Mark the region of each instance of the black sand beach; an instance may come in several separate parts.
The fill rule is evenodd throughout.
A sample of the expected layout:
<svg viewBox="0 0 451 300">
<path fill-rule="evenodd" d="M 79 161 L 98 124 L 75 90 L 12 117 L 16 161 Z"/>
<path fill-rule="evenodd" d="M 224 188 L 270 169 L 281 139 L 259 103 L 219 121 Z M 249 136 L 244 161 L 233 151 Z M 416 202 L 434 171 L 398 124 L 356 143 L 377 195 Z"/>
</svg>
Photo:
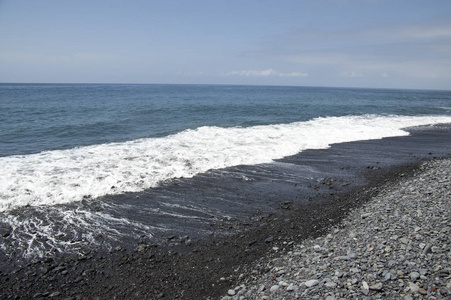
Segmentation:
<svg viewBox="0 0 451 300">
<path fill-rule="evenodd" d="M 153 239 L 122 239 L 110 252 L 99 249 L 82 248 L 76 253 L 60 253 L 31 261 L 23 261 L 16 257 L 6 257 L 3 252 L 0 262 L 1 299 L 38 299 L 42 298 L 75 299 L 214 299 L 224 295 L 227 290 L 240 275 L 249 271 L 247 267 L 256 260 L 266 256 L 276 246 L 281 252 L 290 248 L 293 243 L 325 233 L 330 226 L 338 224 L 349 210 L 371 200 L 378 193 L 380 185 L 412 175 L 422 161 L 451 156 L 451 126 L 448 124 L 410 129 L 411 136 L 338 144 L 324 150 L 310 150 L 280 160 L 275 163 L 256 166 L 241 166 L 166 183 L 164 192 L 184 196 L 184 200 L 193 201 L 201 195 L 205 200 L 204 206 L 217 209 L 206 213 L 213 215 L 212 221 L 207 223 L 201 218 L 185 219 L 163 217 L 158 224 L 167 224 L 172 230 L 158 231 Z M 156 189 L 144 193 L 111 197 L 109 201 L 125 202 L 148 197 L 154 198 L 162 190 Z M 5 245 L 10 237 L 6 232 L 1 239 Z M 218 217 L 224 212 L 231 217 L 222 219 Z M 225 195 L 217 198 L 214 193 Z M 207 202 L 224 201 L 219 204 Z"/>
</svg>

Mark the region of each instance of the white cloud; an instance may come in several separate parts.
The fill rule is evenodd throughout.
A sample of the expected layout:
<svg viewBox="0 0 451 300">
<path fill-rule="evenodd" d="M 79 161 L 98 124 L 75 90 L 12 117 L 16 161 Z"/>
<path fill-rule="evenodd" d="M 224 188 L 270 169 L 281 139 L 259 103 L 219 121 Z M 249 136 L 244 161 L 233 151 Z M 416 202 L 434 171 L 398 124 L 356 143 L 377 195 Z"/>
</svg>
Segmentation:
<svg viewBox="0 0 451 300">
<path fill-rule="evenodd" d="M 307 73 L 299 72 L 284 73 L 273 69 L 267 69 L 263 70 L 250 70 L 234 71 L 224 74 L 224 76 L 231 76 L 252 77 L 270 77 L 268 76 L 277 77 L 307 77 L 308 75 Z"/>
<path fill-rule="evenodd" d="M 441 45 L 441 47 L 435 47 L 435 45 L 423 44 L 407 44 L 403 45 L 394 45 L 392 49 L 389 44 L 384 47 L 378 47 L 366 46 L 352 49 L 346 48 L 317 52 L 305 52 L 301 54 L 284 56 L 284 59 L 289 62 L 299 64 L 301 68 L 319 69 L 330 74 L 336 74 L 340 77 L 354 78 L 364 76 L 368 78 L 375 77 L 385 77 L 423 78 L 427 79 L 440 78 L 451 78 L 451 55 L 445 49 L 451 49 L 451 45 Z"/>
<path fill-rule="evenodd" d="M 373 79 L 390 78 L 393 82 L 402 81 L 416 82 L 422 79 L 447 81 L 451 78 L 451 13 L 426 22 L 402 22 L 376 26 L 364 26 L 345 29 L 335 28 L 301 29 L 281 35 L 270 40 L 269 50 L 263 58 L 273 57 L 280 61 L 287 63 L 302 70 L 309 70 L 309 74 L 315 74 L 314 78 L 338 78 L 350 80 L 360 78 L 369 81 Z"/>
<path fill-rule="evenodd" d="M 348 77 L 352 78 L 357 77 L 363 77 L 363 74 L 355 71 L 348 71 L 344 72 L 341 72 L 340 75 L 342 77 Z"/>
</svg>

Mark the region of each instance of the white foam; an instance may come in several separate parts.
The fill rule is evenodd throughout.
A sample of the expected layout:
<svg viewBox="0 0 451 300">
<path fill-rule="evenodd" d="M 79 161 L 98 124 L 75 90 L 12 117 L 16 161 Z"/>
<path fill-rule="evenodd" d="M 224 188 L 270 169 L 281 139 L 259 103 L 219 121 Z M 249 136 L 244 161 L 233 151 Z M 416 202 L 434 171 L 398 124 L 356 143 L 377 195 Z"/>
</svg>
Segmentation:
<svg viewBox="0 0 451 300">
<path fill-rule="evenodd" d="M 112 194 L 141 191 L 155 186 L 165 180 L 178 177 L 191 177 L 201 172 L 236 165 L 265 163 L 309 149 L 326 148 L 335 143 L 408 135 L 402 128 L 421 125 L 451 122 L 451 116 L 435 116 L 415 117 L 366 115 L 355 116 L 319 118 L 309 121 L 278 125 L 258 126 L 246 128 L 234 128 L 202 127 L 163 138 L 143 139 L 122 143 L 97 145 L 66 150 L 44 152 L 32 155 L 4 157 L 0 158 L 0 211 L 26 206 L 51 205 L 82 200 L 86 196 L 96 197 Z"/>
<path fill-rule="evenodd" d="M 9 250 L 3 242 L 0 246 L 8 255 L 12 252 L 19 252 L 22 256 L 27 258 L 42 257 L 48 254 L 58 252 L 67 253 L 77 249 L 76 245 L 81 246 L 91 245 L 92 246 L 101 246 L 107 239 L 109 243 L 119 241 L 128 234 L 139 236 L 145 235 L 151 237 L 156 228 L 152 226 L 148 226 L 141 223 L 132 221 L 128 219 L 114 216 L 104 212 L 94 212 L 83 209 L 59 209 L 56 207 L 50 207 L 50 210 L 38 208 L 35 212 L 39 215 L 31 214 L 27 216 L 8 214 L 2 214 L 2 221 L 10 225 L 13 230 L 11 233 L 11 243 Z M 118 225 L 123 226 L 127 226 L 127 231 L 120 231 L 116 229 Z M 99 236 L 104 237 L 99 240 Z"/>
</svg>

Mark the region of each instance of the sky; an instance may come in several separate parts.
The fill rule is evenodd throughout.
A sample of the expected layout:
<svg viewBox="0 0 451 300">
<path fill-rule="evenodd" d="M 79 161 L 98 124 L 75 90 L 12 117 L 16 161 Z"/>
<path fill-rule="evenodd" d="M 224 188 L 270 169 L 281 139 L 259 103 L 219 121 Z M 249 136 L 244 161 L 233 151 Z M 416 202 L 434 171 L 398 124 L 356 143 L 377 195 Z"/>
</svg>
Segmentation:
<svg viewBox="0 0 451 300">
<path fill-rule="evenodd" d="M 194 0 L 184 1 L 160 0 L 0 0 L 0 83 L 141 83 L 276 85 L 427 89 L 451 90 L 451 0 L 317 0 L 313 1 L 267 0 Z"/>
</svg>

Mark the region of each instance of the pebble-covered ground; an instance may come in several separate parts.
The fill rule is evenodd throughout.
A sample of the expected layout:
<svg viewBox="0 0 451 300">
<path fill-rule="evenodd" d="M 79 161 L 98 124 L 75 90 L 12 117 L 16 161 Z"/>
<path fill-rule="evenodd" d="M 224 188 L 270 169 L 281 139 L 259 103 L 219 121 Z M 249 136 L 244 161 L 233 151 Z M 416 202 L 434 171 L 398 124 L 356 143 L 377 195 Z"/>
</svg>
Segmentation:
<svg viewBox="0 0 451 300">
<path fill-rule="evenodd" d="M 375 198 L 360 208 L 353 210 L 340 225 L 333 228 L 324 236 L 307 240 L 293 247 L 291 251 L 282 253 L 276 246 L 273 250 L 271 257 L 262 258 L 248 273 L 241 274 L 239 283 L 235 286 L 231 286 L 228 293 L 220 299 L 328 299 L 451 299 L 451 159 L 425 162 L 416 175 L 383 187 Z"/>
</svg>

